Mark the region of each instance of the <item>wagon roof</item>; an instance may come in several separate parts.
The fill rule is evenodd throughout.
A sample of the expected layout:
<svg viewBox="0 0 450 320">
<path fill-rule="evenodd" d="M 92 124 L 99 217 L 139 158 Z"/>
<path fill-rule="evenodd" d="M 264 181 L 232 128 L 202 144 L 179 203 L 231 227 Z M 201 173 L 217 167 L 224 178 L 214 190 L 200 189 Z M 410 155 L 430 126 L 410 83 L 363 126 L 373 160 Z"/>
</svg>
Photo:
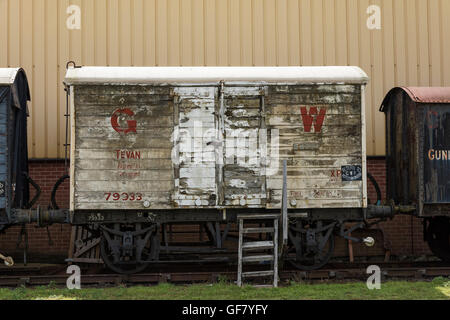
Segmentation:
<svg viewBox="0 0 450 320">
<path fill-rule="evenodd" d="M 30 95 L 28 82 L 27 77 L 25 71 L 21 68 L 0 68 L 0 87 L 3 87 L 4 90 L 0 90 L 0 101 L 9 93 L 11 93 L 12 101 L 12 105 L 20 109 L 23 108 L 28 111 L 27 101 L 30 101 Z"/>
<path fill-rule="evenodd" d="M 156 83 L 213 83 L 221 81 L 234 82 L 265 82 L 280 83 L 284 82 L 307 83 L 367 83 L 369 79 L 366 73 L 358 67 L 336 66 L 334 67 L 94 67 L 68 68 L 65 79 L 65 83 L 69 85 L 87 83 L 122 83 L 126 84 L 131 83 L 137 84 Z"/>
<path fill-rule="evenodd" d="M 410 98 L 410 99 L 416 103 L 437 104 L 445 104 L 450 103 L 450 87 L 396 87 L 389 91 L 389 92 L 384 99 L 380 108 L 380 111 L 384 111 L 387 107 L 392 96 L 399 92 L 403 92 L 407 94 Z"/>
<path fill-rule="evenodd" d="M 0 85 L 10 85 L 15 82 L 16 76 L 21 69 L 19 68 L 0 68 Z"/>
</svg>

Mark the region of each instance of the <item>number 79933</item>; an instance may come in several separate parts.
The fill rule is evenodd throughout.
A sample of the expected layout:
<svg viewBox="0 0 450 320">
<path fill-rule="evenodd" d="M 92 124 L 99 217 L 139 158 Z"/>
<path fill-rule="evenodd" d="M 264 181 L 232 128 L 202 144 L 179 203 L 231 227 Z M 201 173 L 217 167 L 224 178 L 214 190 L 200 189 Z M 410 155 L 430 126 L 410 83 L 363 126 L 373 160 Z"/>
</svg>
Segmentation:
<svg viewBox="0 0 450 320">
<path fill-rule="evenodd" d="M 110 193 L 105 193 L 105 197 L 106 201 L 120 201 L 118 200 L 125 201 L 141 201 L 142 199 L 142 194 L 140 193 L 124 193 L 126 192 L 121 193 L 115 192 L 117 193 L 108 192 Z"/>
</svg>

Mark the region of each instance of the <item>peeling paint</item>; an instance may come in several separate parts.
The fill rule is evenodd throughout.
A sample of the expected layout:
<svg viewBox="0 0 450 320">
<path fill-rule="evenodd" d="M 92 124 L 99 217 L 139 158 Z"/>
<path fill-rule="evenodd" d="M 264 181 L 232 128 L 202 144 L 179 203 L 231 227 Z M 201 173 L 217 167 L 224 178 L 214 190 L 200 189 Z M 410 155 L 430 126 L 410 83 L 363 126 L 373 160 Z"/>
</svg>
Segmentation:
<svg viewBox="0 0 450 320">
<path fill-rule="evenodd" d="M 104 208 L 131 209 L 142 209 L 142 201 L 107 201 L 103 193 L 139 193 L 141 198 L 150 201 L 150 209 L 219 207 L 280 208 L 282 179 L 281 160 L 288 160 L 288 175 L 289 203 L 297 208 L 361 207 L 363 194 L 361 181 L 343 181 L 338 172 L 343 166 L 361 166 L 363 150 L 360 85 L 273 84 L 249 86 L 191 86 L 133 86 L 129 85 L 75 86 L 76 127 L 75 132 L 75 208 L 80 209 Z M 111 126 L 110 116 L 116 109 L 126 107 L 133 111 L 134 116 L 122 119 L 118 125 L 124 128 L 129 120 L 136 121 L 136 132 L 126 134 L 115 131 Z M 136 156 L 117 159 L 117 150 L 122 150 Z M 317 116 L 322 117 L 319 124 Z"/>
</svg>

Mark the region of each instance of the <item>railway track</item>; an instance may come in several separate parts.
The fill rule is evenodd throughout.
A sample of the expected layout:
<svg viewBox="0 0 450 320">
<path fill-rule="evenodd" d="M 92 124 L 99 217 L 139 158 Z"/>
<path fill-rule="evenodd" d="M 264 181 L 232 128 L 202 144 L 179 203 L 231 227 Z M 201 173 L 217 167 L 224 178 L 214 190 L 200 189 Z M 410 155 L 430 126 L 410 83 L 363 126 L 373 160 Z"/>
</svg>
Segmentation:
<svg viewBox="0 0 450 320">
<path fill-rule="evenodd" d="M 213 283 L 217 282 L 221 279 L 225 279 L 231 282 L 236 281 L 237 273 L 228 269 L 216 267 L 208 271 L 197 268 L 185 267 L 186 271 L 176 270 L 167 271 L 163 272 L 150 272 L 128 275 L 104 273 L 90 273 L 84 274 L 82 271 L 81 280 L 82 286 L 138 285 L 152 285 L 162 283 L 184 284 L 199 283 Z M 366 269 L 370 264 L 359 264 L 348 267 L 348 263 L 346 267 L 344 266 L 311 271 L 284 270 L 279 273 L 281 283 L 287 283 L 290 281 L 331 281 L 354 280 L 366 280 L 368 276 Z M 425 280 L 434 278 L 439 276 L 450 277 L 450 266 L 446 265 L 439 266 L 435 263 L 425 263 L 420 265 L 408 264 L 404 266 L 400 266 L 390 263 L 380 265 L 383 280 L 401 279 L 404 280 Z M 0 286 L 6 287 L 27 286 L 39 286 L 52 284 L 65 286 L 67 279 L 69 275 L 64 273 L 60 265 L 54 269 L 53 274 L 34 274 L 31 271 L 28 275 L 22 270 L 17 276 L 11 273 L 7 275 L 0 275 Z"/>
</svg>

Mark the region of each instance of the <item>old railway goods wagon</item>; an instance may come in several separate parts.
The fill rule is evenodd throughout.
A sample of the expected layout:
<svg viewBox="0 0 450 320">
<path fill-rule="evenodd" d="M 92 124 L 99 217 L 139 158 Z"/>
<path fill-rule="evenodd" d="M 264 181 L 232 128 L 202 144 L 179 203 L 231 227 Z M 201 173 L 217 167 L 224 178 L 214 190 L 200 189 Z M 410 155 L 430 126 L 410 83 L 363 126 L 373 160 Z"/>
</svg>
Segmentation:
<svg viewBox="0 0 450 320">
<path fill-rule="evenodd" d="M 399 87 L 391 90 L 387 95 L 383 102 L 380 110 L 386 114 L 387 149 L 388 189 L 388 198 L 399 204 L 413 205 L 417 208 L 415 214 L 423 218 L 424 228 L 424 236 L 434 254 L 446 261 L 450 261 L 450 87 Z"/>
<path fill-rule="evenodd" d="M 287 205 L 289 210 L 289 242 L 296 265 L 302 268 L 318 268 L 328 260 L 333 249 L 333 230 L 347 238 L 349 230 L 343 228 L 346 221 L 362 221 L 377 212 L 383 215 L 393 210 L 368 210 L 366 168 L 364 90 L 369 77 L 357 67 L 70 67 L 64 80 L 70 95 L 71 125 L 71 177 L 70 210 L 73 223 L 86 226 L 102 237 L 102 257 L 108 266 L 119 272 L 136 272 L 160 257 L 159 225 L 175 223 L 203 224 L 214 245 L 219 249 L 238 213 L 279 213 L 282 203 L 284 162 L 286 166 Z"/>
<path fill-rule="evenodd" d="M 29 203 L 29 181 L 31 181 L 28 175 L 27 132 L 27 118 L 28 114 L 27 101 L 30 100 L 30 96 L 27 79 L 25 71 L 19 68 L 0 68 L 0 231 L 6 228 L 15 222 L 14 208 L 28 208 L 36 201 L 37 197 Z"/>
</svg>

